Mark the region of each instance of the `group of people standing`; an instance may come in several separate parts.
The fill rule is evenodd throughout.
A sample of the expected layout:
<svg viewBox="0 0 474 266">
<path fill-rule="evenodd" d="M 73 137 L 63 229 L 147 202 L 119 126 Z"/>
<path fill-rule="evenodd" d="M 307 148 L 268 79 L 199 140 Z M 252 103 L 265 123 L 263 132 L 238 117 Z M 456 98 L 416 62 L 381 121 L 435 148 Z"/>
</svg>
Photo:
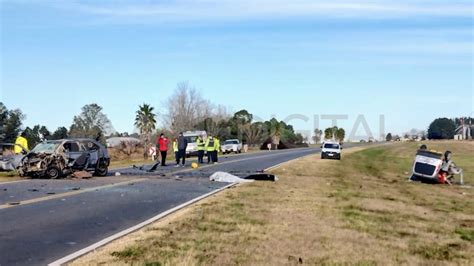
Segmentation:
<svg viewBox="0 0 474 266">
<path fill-rule="evenodd" d="M 204 136 L 199 136 L 196 141 L 197 147 L 198 163 L 204 163 L 204 157 L 207 153 L 207 163 L 218 163 L 218 153 L 220 149 L 220 142 L 218 138 L 214 136 L 210 136 L 205 139 L 204 140 Z M 185 153 L 189 143 L 188 138 L 186 138 L 181 131 L 176 139 L 174 139 L 172 143 L 173 152 L 175 153 L 176 167 L 182 166 L 184 168 L 187 154 Z M 166 162 L 170 140 L 162 133 L 158 138 L 156 144 L 161 156 L 161 165 L 166 167 Z"/>
</svg>

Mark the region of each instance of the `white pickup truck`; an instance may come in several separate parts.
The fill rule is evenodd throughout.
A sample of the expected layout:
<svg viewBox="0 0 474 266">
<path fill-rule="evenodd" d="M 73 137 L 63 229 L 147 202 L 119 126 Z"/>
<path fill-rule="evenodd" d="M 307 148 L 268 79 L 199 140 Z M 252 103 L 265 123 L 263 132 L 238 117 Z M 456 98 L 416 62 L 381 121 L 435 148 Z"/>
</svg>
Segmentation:
<svg viewBox="0 0 474 266">
<path fill-rule="evenodd" d="M 229 139 L 231 140 L 226 140 L 221 146 L 221 150 L 223 154 L 231 153 L 232 152 L 237 153 L 241 153 L 242 147 L 242 143 L 237 139 Z"/>
</svg>

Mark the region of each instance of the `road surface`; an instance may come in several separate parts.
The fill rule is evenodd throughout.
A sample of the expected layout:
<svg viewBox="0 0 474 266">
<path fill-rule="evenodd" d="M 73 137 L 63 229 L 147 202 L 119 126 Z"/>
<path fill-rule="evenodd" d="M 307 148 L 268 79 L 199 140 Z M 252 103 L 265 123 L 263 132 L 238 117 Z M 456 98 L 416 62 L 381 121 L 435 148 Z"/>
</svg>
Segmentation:
<svg viewBox="0 0 474 266">
<path fill-rule="evenodd" d="M 221 156 L 219 165 L 204 166 L 197 170 L 190 169 L 188 161 L 186 168 L 164 167 L 152 173 L 137 169 L 127 168 L 111 171 L 111 176 L 86 180 L 31 180 L 0 184 L 0 265 L 45 265 L 97 242 L 116 233 L 131 227 L 170 209 L 200 196 L 228 185 L 227 183 L 209 182 L 209 175 L 216 171 L 236 172 L 240 175 L 256 172 L 287 161 L 319 152 L 319 149 L 308 148 L 291 150 L 264 152 L 225 157 Z M 120 176 L 114 176 L 116 171 L 121 172 Z"/>
</svg>

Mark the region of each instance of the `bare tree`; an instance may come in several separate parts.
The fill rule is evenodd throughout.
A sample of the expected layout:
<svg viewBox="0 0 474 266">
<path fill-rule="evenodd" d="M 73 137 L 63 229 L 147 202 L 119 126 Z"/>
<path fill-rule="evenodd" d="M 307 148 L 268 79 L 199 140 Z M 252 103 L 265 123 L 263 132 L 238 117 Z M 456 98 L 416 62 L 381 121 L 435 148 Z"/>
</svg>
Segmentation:
<svg viewBox="0 0 474 266">
<path fill-rule="evenodd" d="M 316 144 L 319 143 L 320 143 L 322 134 L 323 133 L 322 130 L 316 128 L 315 130 L 314 128 L 314 133 L 313 140 Z"/>
<path fill-rule="evenodd" d="M 208 100 L 204 99 L 200 93 L 194 87 L 189 85 L 188 82 L 182 82 L 178 84 L 174 93 L 165 103 L 166 112 L 164 118 L 165 126 L 169 128 L 174 132 L 181 132 L 194 129 L 198 124 L 209 118 L 216 123 L 229 118 L 230 116 L 227 110 L 224 106 L 220 105 L 216 107 Z"/>
<path fill-rule="evenodd" d="M 203 99 L 200 93 L 193 87 L 189 86 L 188 82 L 182 82 L 178 84 L 173 95 L 165 101 L 166 112 L 164 119 L 167 127 L 176 132 L 186 131 L 191 129 L 198 123 L 210 114 L 212 109 L 209 102 Z"/>
</svg>

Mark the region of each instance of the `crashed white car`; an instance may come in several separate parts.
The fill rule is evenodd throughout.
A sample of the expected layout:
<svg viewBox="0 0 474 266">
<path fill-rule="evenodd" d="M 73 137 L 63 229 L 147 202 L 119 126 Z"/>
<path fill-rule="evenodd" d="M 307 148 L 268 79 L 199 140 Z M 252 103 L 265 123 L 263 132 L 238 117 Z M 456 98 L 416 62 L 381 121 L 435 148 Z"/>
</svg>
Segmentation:
<svg viewBox="0 0 474 266">
<path fill-rule="evenodd" d="M 241 153 L 242 147 L 242 143 L 237 139 L 229 139 L 231 140 L 226 140 L 222 146 L 221 144 L 221 150 L 223 154 L 232 153 L 232 152 L 237 153 Z"/>
<path fill-rule="evenodd" d="M 21 145 L 9 143 L 0 143 L 0 171 L 12 171 L 17 169 L 20 165 L 22 160 L 27 152 Z M 24 151 L 20 154 L 15 154 L 14 151 L 14 147 L 17 146 L 19 147 Z"/>
</svg>

